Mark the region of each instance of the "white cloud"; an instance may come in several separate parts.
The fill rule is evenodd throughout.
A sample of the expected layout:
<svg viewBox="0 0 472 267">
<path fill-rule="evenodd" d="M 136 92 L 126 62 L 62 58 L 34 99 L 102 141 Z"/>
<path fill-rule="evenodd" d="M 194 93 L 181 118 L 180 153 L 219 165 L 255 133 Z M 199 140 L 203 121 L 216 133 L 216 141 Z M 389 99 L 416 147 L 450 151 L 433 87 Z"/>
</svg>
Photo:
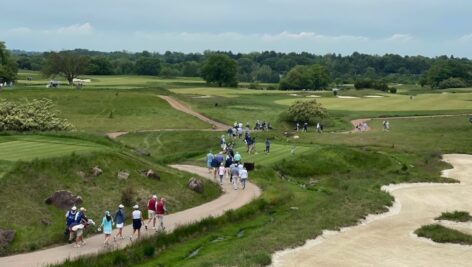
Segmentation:
<svg viewBox="0 0 472 267">
<path fill-rule="evenodd" d="M 472 42 L 472 34 L 468 34 L 461 36 L 459 39 L 459 41 L 464 42 Z"/>
<path fill-rule="evenodd" d="M 33 32 L 32 29 L 31 29 L 27 27 L 17 27 L 19 28 L 15 28 L 8 30 L 8 33 L 13 34 L 20 35 L 29 34 Z"/>
<path fill-rule="evenodd" d="M 61 27 L 56 30 L 57 33 L 62 34 L 88 34 L 92 32 L 93 30 L 93 28 L 91 24 L 87 22 L 87 23 L 80 24 L 76 24 L 64 27 Z"/>
<path fill-rule="evenodd" d="M 405 43 L 410 41 L 414 39 L 414 37 L 409 34 L 393 34 L 393 35 L 387 38 L 386 41 L 391 42 L 396 42 Z"/>
</svg>

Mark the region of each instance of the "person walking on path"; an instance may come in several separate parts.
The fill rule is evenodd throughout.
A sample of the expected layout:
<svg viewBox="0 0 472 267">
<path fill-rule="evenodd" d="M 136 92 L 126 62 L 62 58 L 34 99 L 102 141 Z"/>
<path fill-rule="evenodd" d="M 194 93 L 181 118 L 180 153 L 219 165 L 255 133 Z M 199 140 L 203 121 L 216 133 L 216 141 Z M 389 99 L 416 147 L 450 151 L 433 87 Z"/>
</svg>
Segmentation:
<svg viewBox="0 0 472 267">
<path fill-rule="evenodd" d="M 226 169 L 223 163 L 221 163 L 218 169 L 218 173 L 220 181 L 220 185 L 224 184 L 223 183 L 223 179 L 226 171 Z"/>
<path fill-rule="evenodd" d="M 235 190 L 237 190 L 237 182 L 239 175 L 239 169 L 237 165 L 235 163 L 230 166 L 230 182 L 232 183 L 234 191 Z"/>
<path fill-rule="evenodd" d="M 246 168 L 244 167 L 239 172 L 240 181 L 241 183 L 243 191 L 245 188 L 246 182 L 248 179 L 248 172 Z"/>
<path fill-rule="evenodd" d="M 266 154 L 270 152 L 270 144 L 271 144 L 269 139 L 267 138 L 266 137 L 265 144 L 265 149 L 264 151 Z"/>
<path fill-rule="evenodd" d="M 240 163 L 242 158 L 241 157 L 240 153 L 239 152 L 235 152 L 237 153 L 234 155 L 234 160 L 236 163 Z"/>
<path fill-rule="evenodd" d="M 122 232 L 124 225 L 125 218 L 124 205 L 120 204 L 118 207 L 118 209 L 115 214 L 114 218 L 115 224 L 116 222 L 116 227 L 118 230 L 117 234 L 114 236 L 114 240 L 116 243 L 116 238 L 119 237 L 122 239 L 123 239 L 123 234 Z"/>
<path fill-rule="evenodd" d="M 221 135 L 220 142 L 220 146 L 222 151 L 225 151 L 226 149 L 226 145 L 225 136 L 223 135 Z"/>
<path fill-rule="evenodd" d="M 111 236 L 112 232 L 112 228 L 114 224 L 113 219 L 109 211 L 105 211 L 105 216 L 103 217 L 101 225 L 100 225 L 98 230 L 100 231 L 103 230 L 104 236 L 104 246 L 108 246 L 109 244 L 109 240 Z"/>
<path fill-rule="evenodd" d="M 133 206 L 134 211 L 132 212 L 133 226 L 133 232 L 131 236 L 130 235 L 130 240 L 133 241 L 133 238 L 137 231 L 137 237 L 139 240 L 140 236 L 140 230 L 142 226 L 143 217 L 138 205 L 134 205 L 136 206 Z"/>
<path fill-rule="evenodd" d="M 155 231 L 165 231 L 164 222 L 164 216 L 167 211 L 165 203 L 165 198 L 161 197 L 157 204 L 156 211 L 156 215 L 158 219 L 158 229 Z"/>
<path fill-rule="evenodd" d="M 298 132 L 300 129 L 300 125 L 298 121 L 296 124 L 296 131 Z"/>
<path fill-rule="evenodd" d="M 308 130 L 308 124 L 306 121 L 303 126 L 303 132 L 307 132 Z"/>
<path fill-rule="evenodd" d="M 318 122 L 316 126 L 317 132 L 320 133 L 322 132 L 322 128 L 320 122 Z"/>
<path fill-rule="evenodd" d="M 210 151 L 207 155 L 207 164 L 208 172 L 211 173 L 213 167 L 212 166 L 212 162 L 214 158 L 214 156 L 212 152 Z"/>
<path fill-rule="evenodd" d="M 77 212 L 77 208 L 78 207 L 74 206 L 66 213 L 65 218 L 66 216 L 66 228 L 64 234 L 67 237 L 69 237 L 69 229 L 72 223 L 74 223 L 76 220 Z M 71 243 L 73 241 L 69 239 L 69 243 Z"/>
<path fill-rule="evenodd" d="M 157 202 L 157 196 L 155 195 L 154 194 L 148 202 L 148 220 L 146 224 L 145 225 L 145 230 L 148 230 L 148 226 L 151 221 L 153 222 L 153 228 L 155 231 L 156 220 L 155 213 Z"/>
</svg>

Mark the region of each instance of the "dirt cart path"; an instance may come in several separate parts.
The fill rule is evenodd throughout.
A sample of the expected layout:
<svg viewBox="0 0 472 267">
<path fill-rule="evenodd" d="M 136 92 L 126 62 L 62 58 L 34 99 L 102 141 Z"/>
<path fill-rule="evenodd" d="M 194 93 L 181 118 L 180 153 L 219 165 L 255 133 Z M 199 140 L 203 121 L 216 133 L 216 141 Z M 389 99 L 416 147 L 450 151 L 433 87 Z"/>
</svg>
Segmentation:
<svg viewBox="0 0 472 267">
<path fill-rule="evenodd" d="M 228 180 L 222 186 L 224 193 L 218 198 L 212 201 L 196 207 L 165 216 L 164 222 L 167 232 L 171 232 L 178 226 L 192 223 L 203 219 L 210 216 L 220 216 L 227 210 L 239 208 L 261 195 L 261 191 L 258 187 L 251 183 L 247 184 L 245 190 L 234 190 Z M 62 262 L 68 258 L 75 258 L 84 255 L 93 254 L 107 250 L 123 248 L 131 243 L 128 238 L 112 243 L 114 247 L 108 248 L 104 248 L 103 243 L 103 235 L 100 234 L 86 239 L 87 245 L 80 248 L 73 248 L 73 245 L 65 245 L 39 251 L 0 258 L 0 266 L 5 267 L 24 267 L 45 266 L 49 264 Z M 214 179 L 208 173 L 206 168 L 188 165 L 172 165 L 171 167 L 197 175 L 209 179 Z M 133 231 L 128 218 L 127 225 L 124 229 L 124 236 L 129 237 Z M 144 226 L 141 231 L 146 235 L 151 235 L 156 233 L 152 230 L 144 231 Z M 128 207 L 125 211 L 129 214 L 132 211 Z M 102 218 L 93 218 L 100 222 Z"/>
</svg>

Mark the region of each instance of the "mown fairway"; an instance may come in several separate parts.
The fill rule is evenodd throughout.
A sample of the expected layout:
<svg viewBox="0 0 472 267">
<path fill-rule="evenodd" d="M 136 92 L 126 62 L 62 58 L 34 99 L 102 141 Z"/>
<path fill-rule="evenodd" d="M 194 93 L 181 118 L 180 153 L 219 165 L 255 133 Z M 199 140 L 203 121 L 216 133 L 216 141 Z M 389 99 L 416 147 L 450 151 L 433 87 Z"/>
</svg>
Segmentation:
<svg viewBox="0 0 472 267">
<path fill-rule="evenodd" d="M 99 151 L 108 151 L 107 147 L 98 144 L 77 139 L 52 137 L 46 136 L 0 136 L 0 161 L 19 161 L 17 160 L 28 161 L 38 159 L 66 156 L 72 153 Z"/>
</svg>

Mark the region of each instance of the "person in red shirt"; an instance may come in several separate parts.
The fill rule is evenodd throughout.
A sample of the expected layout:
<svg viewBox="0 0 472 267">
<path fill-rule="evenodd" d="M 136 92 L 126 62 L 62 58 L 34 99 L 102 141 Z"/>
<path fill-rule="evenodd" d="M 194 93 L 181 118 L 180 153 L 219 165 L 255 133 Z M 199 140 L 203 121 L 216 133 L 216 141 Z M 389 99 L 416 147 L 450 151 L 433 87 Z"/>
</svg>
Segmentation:
<svg viewBox="0 0 472 267">
<path fill-rule="evenodd" d="M 165 231 L 164 223 L 163 222 L 164 216 L 167 211 L 165 204 L 165 198 L 161 197 L 156 206 L 156 215 L 159 222 L 157 231 Z"/>
<path fill-rule="evenodd" d="M 156 226 L 156 211 L 155 213 L 157 206 L 157 196 L 155 195 L 153 195 L 151 199 L 148 202 L 148 220 L 146 224 L 145 225 L 145 230 L 148 230 L 148 225 L 152 220 L 153 224 L 153 228 L 154 230 L 156 229 L 155 224 Z"/>
</svg>

